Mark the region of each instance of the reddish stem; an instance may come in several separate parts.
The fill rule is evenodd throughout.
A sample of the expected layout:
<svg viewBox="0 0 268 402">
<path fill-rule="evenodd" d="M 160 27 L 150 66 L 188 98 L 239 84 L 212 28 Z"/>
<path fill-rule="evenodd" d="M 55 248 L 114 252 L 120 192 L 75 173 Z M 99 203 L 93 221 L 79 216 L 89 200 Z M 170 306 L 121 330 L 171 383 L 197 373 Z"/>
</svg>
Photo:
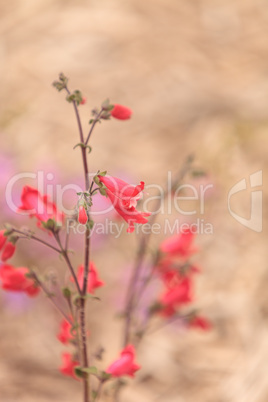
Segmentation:
<svg viewBox="0 0 268 402">
<path fill-rule="evenodd" d="M 85 297 L 87 292 L 88 275 L 89 271 L 90 255 L 90 231 L 88 227 L 85 234 L 85 244 L 84 267 L 84 271 L 83 286 L 81 291 L 82 295 L 80 303 L 80 325 L 82 345 L 82 353 L 83 367 L 88 369 L 89 363 L 87 347 L 86 326 L 85 309 L 86 305 L 86 301 Z M 81 145 L 81 152 L 82 156 L 84 173 L 85 185 L 85 191 L 89 190 L 89 173 L 86 153 L 87 149 Z M 84 398 L 84 402 L 90 402 L 91 398 L 90 391 L 90 379 L 87 373 L 83 378 Z M 80 142 L 85 145 L 88 142 L 85 142 L 79 113 L 77 105 L 74 99 L 73 104 L 79 130 Z M 70 95 L 70 90 L 66 87 L 66 92 Z M 90 134 L 92 133 L 94 126 L 91 129 Z M 90 136 L 89 134 L 87 141 L 88 141 Z"/>
</svg>

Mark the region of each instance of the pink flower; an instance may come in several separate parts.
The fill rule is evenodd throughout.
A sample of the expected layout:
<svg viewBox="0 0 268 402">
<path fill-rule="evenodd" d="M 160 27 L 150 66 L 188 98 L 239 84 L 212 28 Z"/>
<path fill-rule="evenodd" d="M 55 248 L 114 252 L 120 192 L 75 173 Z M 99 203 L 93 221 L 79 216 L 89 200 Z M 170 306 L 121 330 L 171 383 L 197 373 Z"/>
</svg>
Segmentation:
<svg viewBox="0 0 268 402">
<path fill-rule="evenodd" d="M 2 249 L 7 239 L 4 235 L 5 231 L 6 230 L 1 230 L 0 233 L 0 250 Z"/>
<path fill-rule="evenodd" d="M 88 219 L 88 218 L 87 214 L 83 205 L 81 205 L 79 206 L 78 219 L 79 223 L 85 225 L 87 223 Z"/>
<path fill-rule="evenodd" d="M 46 222 L 50 219 L 54 219 L 57 223 L 62 223 L 64 218 L 63 214 L 57 210 L 56 204 L 50 201 L 47 195 L 42 196 L 38 190 L 29 186 L 25 186 L 22 191 L 21 198 L 21 205 L 18 209 L 19 212 L 27 211 L 30 216 L 34 216 L 41 222 Z"/>
<path fill-rule="evenodd" d="M 160 303 L 162 306 L 160 313 L 165 316 L 171 316 L 177 311 L 175 310 L 185 304 L 189 303 L 193 301 L 193 290 L 192 281 L 190 277 L 185 277 L 180 279 L 179 277 L 173 282 L 169 283 L 166 289 L 160 298 Z"/>
<path fill-rule="evenodd" d="M 60 331 L 57 336 L 57 337 L 61 343 L 66 344 L 67 344 L 74 339 L 74 336 L 72 332 L 71 333 L 72 325 L 72 324 L 66 320 L 64 318 L 61 322 L 60 327 Z"/>
<path fill-rule="evenodd" d="M 134 230 L 134 223 L 139 223 L 144 224 L 149 221 L 145 218 L 151 215 L 149 213 L 143 213 L 136 210 L 135 208 L 139 199 L 144 188 L 144 182 L 140 182 L 140 184 L 136 187 L 127 183 L 120 179 L 113 177 L 102 176 L 98 176 L 100 182 L 106 186 L 107 190 L 107 194 L 114 207 L 118 214 L 122 216 L 129 225 L 127 232 L 132 233 Z"/>
<path fill-rule="evenodd" d="M 120 355 L 120 358 L 115 361 L 110 365 L 106 371 L 106 372 L 110 374 L 114 377 L 120 377 L 126 375 L 131 376 L 129 377 L 134 377 L 135 372 L 141 368 L 138 364 L 134 363 L 135 357 L 135 349 L 133 345 L 127 345 L 122 351 Z"/>
<path fill-rule="evenodd" d="M 200 268 L 195 265 L 186 264 L 178 267 L 175 264 L 174 267 L 171 261 L 169 265 L 162 265 L 162 264 L 157 267 L 159 271 L 160 276 L 162 280 L 166 285 L 170 287 L 172 282 L 173 284 L 179 282 L 183 277 L 187 276 L 191 276 L 197 273 L 200 273 Z"/>
<path fill-rule="evenodd" d="M 212 327 L 210 322 L 205 318 L 200 316 L 196 316 L 188 322 L 189 327 L 192 328 L 198 328 L 204 331 L 209 331 L 211 328 Z"/>
<path fill-rule="evenodd" d="M 66 376 L 69 376 L 77 380 L 78 380 L 77 376 L 75 374 L 75 368 L 77 365 L 78 367 L 80 363 L 78 361 L 74 360 L 72 355 L 69 353 L 66 352 L 62 354 L 62 365 L 59 369 L 62 374 Z"/>
<path fill-rule="evenodd" d="M 16 248 L 14 244 L 13 246 L 13 243 L 9 242 L 5 244 L 4 247 L 1 257 L 1 261 L 5 262 L 6 261 L 11 258 L 14 254 Z"/>
<path fill-rule="evenodd" d="M 6 264 L 1 267 L 0 272 L 0 278 L 2 282 L 2 289 L 12 291 L 24 292 L 30 296 L 35 296 L 39 293 L 40 289 L 36 285 L 34 280 L 26 276 L 29 272 L 28 268 L 23 267 L 17 268 Z"/>
<path fill-rule="evenodd" d="M 87 292 L 94 295 L 95 289 L 104 285 L 104 282 L 103 282 L 99 279 L 95 265 L 93 262 L 90 262 L 89 272 L 88 277 Z M 84 265 L 80 265 L 78 268 L 78 272 L 77 276 L 79 285 L 81 289 L 83 288 L 84 274 Z M 72 283 L 74 281 L 72 277 L 71 279 Z"/>
<path fill-rule="evenodd" d="M 130 118 L 132 114 L 132 110 L 129 108 L 118 104 L 114 104 L 114 107 L 111 112 L 111 116 L 117 119 L 121 120 L 125 120 L 130 119 Z"/>
<path fill-rule="evenodd" d="M 193 254 L 194 253 L 198 251 L 198 249 L 197 248 L 192 246 L 195 237 L 195 233 L 194 233 L 189 229 L 187 229 L 180 233 L 169 238 L 164 240 L 161 244 L 160 247 L 160 251 L 164 253 L 167 253 L 171 255 L 178 256 L 185 258 L 187 258 Z"/>
</svg>

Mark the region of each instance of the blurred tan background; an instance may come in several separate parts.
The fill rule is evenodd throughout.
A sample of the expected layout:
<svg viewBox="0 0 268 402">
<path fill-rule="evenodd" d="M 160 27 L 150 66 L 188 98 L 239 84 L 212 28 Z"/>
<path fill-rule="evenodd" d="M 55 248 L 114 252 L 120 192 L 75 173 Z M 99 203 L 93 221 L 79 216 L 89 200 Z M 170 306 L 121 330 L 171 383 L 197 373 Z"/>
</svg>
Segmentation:
<svg viewBox="0 0 268 402">
<path fill-rule="evenodd" d="M 17 172 L 33 172 L 44 167 L 49 171 L 57 171 L 61 181 L 82 180 L 80 153 L 72 150 L 78 139 L 75 119 L 71 107 L 51 85 L 61 70 L 70 78 L 70 88 L 81 89 L 88 100 L 86 105 L 80 108 L 86 132 L 91 109 L 109 97 L 111 102 L 125 104 L 133 109 L 133 118 L 128 122 L 111 121 L 100 124 L 93 135 L 90 162 L 92 169 L 107 169 L 110 174 L 128 177 L 135 181 L 143 180 L 148 184 L 165 182 L 168 171 L 176 172 L 188 154 L 194 153 L 196 166 L 207 171 L 207 182 L 213 184 L 213 190 L 206 202 L 204 219 L 213 225 L 213 234 L 197 236 L 201 251 L 196 260 L 204 271 L 197 279 L 197 305 L 214 324 L 211 333 L 185 332 L 172 328 L 165 328 L 146 338 L 138 354 L 138 361 L 144 368 L 123 392 L 122 402 L 266 402 L 268 398 L 268 327 L 267 212 L 265 208 L 268 195 L 266 186 L 268 110 L 268 0 L 101 0 L 97 1 L 39 0 L 0 0 L 0 138 L 2 165 L 1 175 L 4 181 Z M 58 372 L 62 348 L 56 338 L 60 318 L 43 296 L 33 301 L 14 297 L 0 292 L 0 402 L 71 402 L 81 400 L 80 384 L 61 376 Z M 88 311 L 90 324 L 92 350 L 101 344 L 105 347 L 103 368 L 116 357 L 121 347 L 121 321 L 114 319 L 116 299 L 120 297 L 122 273 L 134 255 L 138 237 L 125 235 L 119 239 L 105 239 L 94 247 L 94 259 L 107 286 L 99 291 L 102 303 L 92 303 Z M 259 170 L 263 170 L 263 232 L 257 233 L 244 227 L 232 218 L 227 209 L 228 190 L 238 181 Z M 64 276 L 62 263 L 38 249 L 29 251 L 30 245 L 21 242 L 14 264 L 37 266 L 44 272 L 57 272 L 60 277 Z M 236 213 L 248 218 L 250 211 L 250 191 L 245 191 L 234 204 Z M 16 219 L 9 216 L 3 203 L 1 221 Z M 82 262 L 79 252 L 73 259 L 75 264 Z"/>
</svg>

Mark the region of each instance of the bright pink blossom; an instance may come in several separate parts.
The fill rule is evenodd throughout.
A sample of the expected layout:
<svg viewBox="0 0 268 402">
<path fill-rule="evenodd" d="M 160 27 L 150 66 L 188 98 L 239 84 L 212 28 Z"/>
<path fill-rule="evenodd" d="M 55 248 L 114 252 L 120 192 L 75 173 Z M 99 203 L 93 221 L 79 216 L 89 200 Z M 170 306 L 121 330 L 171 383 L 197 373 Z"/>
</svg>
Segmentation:
<svg viewBox="0 0 268 402">
<path fill-rule="evenodd" d="M 104 285 L 104 282 L 99 279 L 97 271 L 94 263 L 90 262 L 87 287 L 87 292 L 94 295 L 95 289 Z M 81 289 L 83 288 L 84 276 L 84 265 L 79 265 L 78 270 L 77 276 L 79 285 Z M 74 281 L 72 277 L 71 279 L 72 283 Z"/>
<path fill-rule="evenodd" d="M 134 377 L 135 372 L 141 368 L 142 367 L 134 362 L 135 358 L 135 349 L 133 345 L 128 345 L 121 351 L 120 358 L 115 361 L 110 365 L 106 371 L 106 372 L 110 374 L 114 377 L 120 377 L 126 375 L 131 376 L 129 377 Z"/>
<path fill-rule="evenodd" d="M 101 183 L 105 185 L 107 189 L 107 194 L 114 207 L 118 214 L 122 216 L 129 225 L 127 232 L 134 232 L 134 223 L 146 224 L 149 221 L 145 218 L 151 215 L 149 213 L 138 212 L 135 208 L 139 199 L 144 188 L 144 182 L 140 182 L 136 187 L 127 183 L 120 179 L 113 177 L 102 176 L 98 176 Z"/>
<path fill-rule="evenodd" d="M 185 277 L 181 278 L 173 278 L 160 298 L 160 303 L 162 306 L 160 313 L 166 316 L 171 316 L 175 313 L 177 308 L 179 308 L 183 305 L 187 304 L 193 301 L 193 290 L 192 281 L 191 277 Z"/>
<path fill-rule="evenodd" d="M 184 265 L 180 267 L 173 266 L 172 264 L 168 265 L 161 265 L 157 267 L 159 271 L 160 276 L 162 280 L 166 285 L 170 287 L 172 283 L 174 284 L 179 282 L 183 277 L 187 276 L 191 276 L 197 273 L 200 273 L 200 268 L 195 265 Z"/>
<path fill-rule="evenodd" d="M 5 230 L 1 230 L 0 233 L 0 250 L 2 249 L 7 239 L 5 235 L 4 237 Z"/>
<path fill-rule="evenodd" d="M 79 223 L 85 225 L 87 223 L 88 219 L 88 217 L 85 209 L 83 205 L 81 205 L 79 206 L 78 219 Z"/>
<path fill-rule="evenodd" d="M 117 119 L 121 120 L 125 120 L 130 119 L 131 115 L 132 115 L 132 111 L 130 108 L 123 106 L 119 104 L 114 104 L 114 106 L 111 112 L 111 116 Z"/>
<path fill-rule="evenodd" d="M 57 223 L 62 223 L 64 218 L 63 214 L 57 210 L 55 203 L 51 202 L 46 194 L 42 196 L 38 190 L 29 186 L 25 186 L 22 191 L 21 198 L 21 205 L 18 209 L 19 212 L 27 211 L 30 216 L 34 216 L 41 222 L 46 222 L 50 219 L 54 219 Z"/>
<path fill-rule="evenodd" d="M 61 322 L 60 327 L 60 331 L 57 336 L 57 337 L 61 343 L 66 344 L 73 340 L 74 339 L 74 335 L 71 331 L 72 327 L 72 324 L 68 321 L 65 319 L 64 318 Z"/>
<path fill-rule="evenodd" d="M 194 253 L 198 251 L 198 248 L 193 246 L 193 242 L 195 237 L 195 233 L 188 229 L 167 239 L 166 239 L 161 243 L 160 248 L 161 252 L 171 254 L 169 255 L 179 256 L 184 258 L 188 258 L 190 256 Z"/>
<path fill-rule="evenodd" d="M 14 254 L 16 248 L 14 244 L 10 242 L 7 242 L 4 246 L 1 257 L 1 261 L 4 262 L 11 258 Z"/>
<path fill-rule="evenodd" d="M 10 265 L 4 264 L 0 269 L 0 278 L 2 283 L 1 285 L 2 289 L 12 291 L 24 292 L 30 296 L 35 296 L 39 293 L 40 289 L 36 285 L 34 280 L 26 276 L 29 272 L 28 268 L 22 267 L 16 268 Z"/>
<path fill-rule="evenodd" d="M 69 376 L 77 380 L 78 380 L 77 376 L 75 374 L 75 367 L 80 365 L 80 363 L 78 361 L 74 360 L 72 355 L 70 353 L 66 352 L 62 354 L 62 365 L 59 369 L 62 374 L 66 376 Z"/>
</svg>

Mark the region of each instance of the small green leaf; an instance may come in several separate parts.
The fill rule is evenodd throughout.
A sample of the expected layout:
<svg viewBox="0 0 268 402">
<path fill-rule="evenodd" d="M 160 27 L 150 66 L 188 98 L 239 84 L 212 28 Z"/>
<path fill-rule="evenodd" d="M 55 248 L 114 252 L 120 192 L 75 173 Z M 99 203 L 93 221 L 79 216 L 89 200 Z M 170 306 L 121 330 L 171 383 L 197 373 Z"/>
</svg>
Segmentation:
<svg viewBox="0 0 268 402">
<path fill-rule="evenodd" d="M 81 142 L 77 144 L 72 148 L 74 149 L 79 146 L 84 149 L 87 148 L 89 153 L 92 151 L 92 147 Z"/>
<path fill-rule="evenodd" d="M 5 223 L 4 226 L 6 230 L 5 229 L 4 236 L 6 237 L 13 233 L 13 228 L 9 223 Z"/>
<path fill-rule="evenodd" d="M 18 236 L 14 235 L 13 235 L 9 237 L 9 242 L 10 242 L 14 245 L 15 245 L 19 238 Z"/>
<path fill-rule="evenodd" d="M 104 381 L 106 381 L 111 378 L 111 374 L 108 373 L 104 371 L 103 370 L 100 374 L 100 378 Z"/>
<path fill-rule="evenodd" d="M 103 171 L 97 174 L 100 176 L 105 176 L 107 173 L 107 171 Z"/>
<path fill-rule="evenodd" d="M 67 287 L 66 287 L 62 289 L 63 296 L 67 299 L 70 300 L 72 295 L 71 292 L 71 290 Z"/>
<path fill-rule="evenodd" d="M 62 73 L 60 73 L 59 76 L 59 80 L 66 84 L 67 84 L 68 80 L 68 78 Z"/>
<path fill-rule="evenodd" d="M 72 103 L 75 99 L 75 95 L 73 94 L 69 95 L 68 96 L 67 94 L 66 99 L 69 103 Z"/>
<path fill-rule="evenodd" d="M 113 110 L 114 106 L 115 105 L 110 104 L 107 109 L 107 111 L 109 111 Z"/>
<path fill-rule="evenodd" d="M 74 93 L 75 98 L 74 99 L 76 102 L 78 106 L 82 101 L 82 94 L 79 90 L 75 90 Z"/>
<path fill-rule="evenodd" d="M 83 371 L 89 374 L 96 375 L 98 374 L 98 369 L 94 366 L 92 366 L 88 368 L 84 368 Z"/>
<path fill-rule="evenodd" d="M 100 185 L 100 180 L 98 176 L 94 176 L 93 181 L 94 179 L 94 182 L 98 185 Z"/>
<path fill-rule="evenodd" d="M 63 83 L 56 81 L 55 80 L 52 84 L 59 92 L 65 88 L 65 85 Z"/>
<path fill-rule="evenodd" d="M 99 188 L 99 190 L 100 194 L 107 197 L 107 189 L 103 187 Z"/>
<path fill-rule="evenodd" d="M 90 230 L 92 229 L 94 225 L 94 221 L 93 220 L 89 220 L 87 223 L 88 226 Z"/>
<path fill-rule="evenodd" d="M 74 368 L 76 376 L 80 378 L 84 378 L 85 375 L 83 371 L 83 368 L 79 366 L 77 366 Z"/>
<path fill-rule="evenodd" d="M 80 378 L 84 378 L 84 377 L 89 375 L 93 375 L 97 376 L 98 375 L 98 371 L 96 367 L 92 366 L 87 368 L 84 368 L 80 366 L 76 366 L 78 367 L 75 367 L 75 374 Z"/>
<path fill-rule="evenodd" d="M 92 295 L 88 293 L 85 298 L 89 298 L 93 300 L 101 301 L 101 299 L 99 297 L 95 296 Z"/>
<path fill-rule="evenodd" d="M 48 219 L 48 221 L 44 222 L 42 222 L 43 227 L 48 230 L 54 230 L 55 228 L 56 223 L 54 219 Z"/>
<path fill-rule="evenodd" d="M 104 102 L 103 100 L 101 107 L 102 105 L 102 109 L 106 111 L 107 110 L 108 110 L 110 103 L 109 99 L 107 98 Z"/>
<path fill-rule="evenodd" d="M 104 120 L 109 120 L 111 116 L 110 113 L 111 112 L 105 111 L 101 114 L 100 118 Z"/>
</svg>

